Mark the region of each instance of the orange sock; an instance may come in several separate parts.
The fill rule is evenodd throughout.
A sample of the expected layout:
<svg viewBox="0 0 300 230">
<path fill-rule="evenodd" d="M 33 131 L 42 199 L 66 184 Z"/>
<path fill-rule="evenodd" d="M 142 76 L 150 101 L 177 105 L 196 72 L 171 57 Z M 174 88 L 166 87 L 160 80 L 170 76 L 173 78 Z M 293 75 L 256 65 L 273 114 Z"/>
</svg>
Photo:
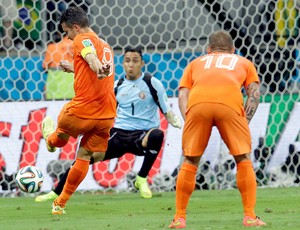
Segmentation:
<svg viewBox="0 0 300 230">
<path fill-rule="evenodd" d="M 85 177 L 88 171 L 89 167 L 89 160 L 86 160 L 77 158 L 74 164 L 71 168 L 67 178 L 66 183 L 61 194 L 56 200 L 56 202 L 60 204 L 60 206 L 65 206 L 65 205 L 77 188 L 82 181 Z"/>
<path fill-rule="evenodd" d="M 188 204 L 190 198 L 195 188 L 197 167 L 193 165 L 185 163 L 183 163 L 180 170 L 178 174 L 176 185 L 176 213 L 174 219 L 181 218 L 187 219 L 186 218 L 186 211 Z"/>
<path fill-rule="evenodd" d="M 255 173 L 252 164 L 253 163 L 249 160 L 250 161 L 244 161 L 237 164 L 237 173 L 236 178 L 237 186 L 240 192 L 242 200 L 242 202 L 244 210 L 244 214 L 245 216 L 249 216 L 253 218 L 257 218 L 256 217 L 254 209 L 256 204 L 256 190 L 257 186 Z"/>
</svg>

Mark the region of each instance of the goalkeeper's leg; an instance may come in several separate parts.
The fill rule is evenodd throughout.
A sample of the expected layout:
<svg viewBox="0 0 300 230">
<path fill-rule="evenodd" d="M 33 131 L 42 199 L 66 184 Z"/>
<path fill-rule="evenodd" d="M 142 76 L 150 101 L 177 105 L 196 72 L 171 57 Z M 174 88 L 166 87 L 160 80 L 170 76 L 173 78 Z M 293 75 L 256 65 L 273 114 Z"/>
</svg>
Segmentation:
<svg viewBox="0 0 300 230">
<path fill-rule="evenodd" d="M 150 198 L 152 197 L 152 193 L 150 189 L 147 181 L 147 177 L 160 151 L 163 142 L 164 136 L 164 132 L 158 129 L 151 129 L 144 138 L 142 142 L 142 146 L 146 149 L 146 153 L 140 170 L 136 178 L 136 180 L 134 184 L 136 188 L 140 191 L 140 194 L 142 198 Z"/>
</svg>

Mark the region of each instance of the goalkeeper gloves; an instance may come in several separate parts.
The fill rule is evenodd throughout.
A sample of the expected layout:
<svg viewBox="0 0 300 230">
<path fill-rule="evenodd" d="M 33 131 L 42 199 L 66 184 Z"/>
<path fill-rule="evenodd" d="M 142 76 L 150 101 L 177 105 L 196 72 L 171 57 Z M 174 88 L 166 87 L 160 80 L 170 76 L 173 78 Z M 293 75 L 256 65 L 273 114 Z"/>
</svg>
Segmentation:
<svg viewBox="0 0 300 230">
<path fill-rule="evenodd" d="M 166 117 L 168 121 L 173 127 L 181 129 L 182 126 L 181 121 L 177 115 L 176 115 L 171 111 L 169 111 L 166 116 Z"/>
</svg>

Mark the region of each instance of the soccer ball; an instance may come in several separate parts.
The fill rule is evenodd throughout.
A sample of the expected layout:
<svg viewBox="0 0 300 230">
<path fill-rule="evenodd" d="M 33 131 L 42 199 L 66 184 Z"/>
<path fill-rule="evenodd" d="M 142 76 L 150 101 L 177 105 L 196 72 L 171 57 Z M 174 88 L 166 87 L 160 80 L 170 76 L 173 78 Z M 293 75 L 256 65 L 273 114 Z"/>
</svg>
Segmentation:
<svg viewBox="0 0 300 230">
<path fill-rule="evenodd" d="M 44 178 L 42 173 L 37 167 L 33 166 L 25 166 L 18 171 L 16 178 L 16 183 L 18 186 L 23 192 L 30 193 L 38 192 L 40 189 L 43 183 Z"/>
</svg>

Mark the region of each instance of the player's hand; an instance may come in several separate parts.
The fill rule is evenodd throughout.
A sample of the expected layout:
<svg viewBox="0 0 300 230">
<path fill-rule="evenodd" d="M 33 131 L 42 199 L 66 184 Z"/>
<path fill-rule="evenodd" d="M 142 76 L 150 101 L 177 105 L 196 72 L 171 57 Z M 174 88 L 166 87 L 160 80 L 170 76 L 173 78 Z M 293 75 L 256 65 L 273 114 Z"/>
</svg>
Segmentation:
<svg viewBox="0 0 300 230">
<path fill-rule="evenodd" d="M 182 127 L 181 121 L 177 115 L 176 115 L 171 111 L 169 111 L 166 116 L 166 117 L 168 121 L 173 127 L 181 129 Z"/>
<path fill-rule="evenodd" d="M 171 124 L 173 127 L 181 129 L 182 127 L 181 121 L 177 115 L 174 115 L 173 120 L 173 122 Z"/>
<path fill-rule="evenodd" d="M 73 72 L 74 72 L 74 68 L 72 64 L 68 61 L 64 60 L 60 61 L 60 68 L 65 72 L 70 72 L 68 73 Z"/>
<path fill-rule="evenodd" d="M 102 68 L 101 67 L 98 71 L 98 74 L 97 75 L 98 79 L 103 79 L 107 77 L 107 75 L 108 77 L 111 71 L 110 70 L 110 65 L 103 65 Z"/>
</svg>

